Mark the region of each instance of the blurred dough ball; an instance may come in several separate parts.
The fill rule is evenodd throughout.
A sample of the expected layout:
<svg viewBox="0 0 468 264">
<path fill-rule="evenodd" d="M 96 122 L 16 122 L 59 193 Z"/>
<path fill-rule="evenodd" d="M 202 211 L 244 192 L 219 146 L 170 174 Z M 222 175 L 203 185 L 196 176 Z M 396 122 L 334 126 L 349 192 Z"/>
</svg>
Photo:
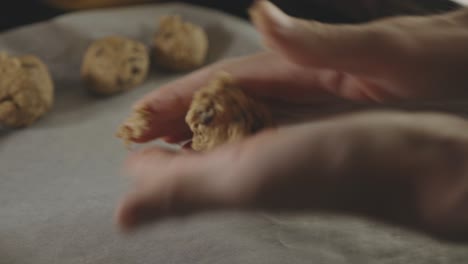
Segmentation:
<svg viewBox="0 0 468 264">
<path fill-rule="evenodd" d="M 180 16 L 165 16 L 160 21 L 158 31 L 154 38 L 155 58 L 157 64 L 166 69 L 176 71 L 182 71 L 191 70 L 204 64 L 207 56 L 208 46 L 208 38 L 206 32 L 199 26 L 183 21 Z"/>
<path fill-rule="evenodd" d="M 202 88 L 195 93 L 190 107 L 186 117 L 186 122 L 193 133 L 192 144 L 192 148 L 197 151 L 207 151 L 226 143 L 243 139 L 267 127 L 273 126 L 273 122 L 271 114 L 267 108 L 261 103 L 256 101 L 245 94 L 229 75 L 225 73 L 220 73 L 206 86 Z"/>
<path fill-rule="evenodd" d="M 89 88 L 92 92 L 103 95 L 109 95 L 118 93 L 132 89 L 144 82 L 148 74 L 150 62 L 148 49 L 144 44 L 134 40 L 117 36 L 110 36 L 98 40 L 92 43 L 88 48 L 85 54 L 82 64 L 81 72 L 83 80 L 89 85 Z"/>
<path fill-rule="evenodd" d="M 53 104 L 54 96 L 54 85 L 49 71 L 47 67 L 38 57 L 31 55 L 16 57 L 10 56 L 5 53 L 0 53 L 0 125 L 8 127 L 24 127 L 32 124 L 49 111 Z"/>
</svg>

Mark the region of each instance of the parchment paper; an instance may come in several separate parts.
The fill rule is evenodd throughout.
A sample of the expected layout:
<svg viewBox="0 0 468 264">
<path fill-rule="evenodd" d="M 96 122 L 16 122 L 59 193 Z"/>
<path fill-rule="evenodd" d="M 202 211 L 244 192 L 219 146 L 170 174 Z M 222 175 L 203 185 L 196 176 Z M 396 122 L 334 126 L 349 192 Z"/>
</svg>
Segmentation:
<svg viewBox="0 0 468 264">
<path fill-rule="evenodd" d="M 203 214 L 179 219 L 169 219 L 147 228 L 132 236 L 124 236 L 115 231 L 112 221 L 114 206 L 129 185 L 120 172 L 121 164 L 126 152 L 121 143 L 113 137 L 115 129 L 126 115 L 134 101 L 153 89 L 177 77 L 153 71 L 149 80 L 139 88 L 131 92 L 105 99 L 94 98 L 85 93 L 79 78 L 79 67 L 82 53 L 92 39 L 111 34 L 125 35 L 149 43 L 158 17 L 165 14 L 176 13 L 207 28 L 211 42 L 210 61 L 254 52 L 260 48 L 258 37 L 252 28 L 246 23 L 221 13 L 182 4 L 152 5 L 121 9 L 101 10 L 67 15 L 45 23 L 25 27 L 0 35 L 0 48 L 16 54 L 31 53 L 38 55 L 50 66 L 57 88 L 56 103 L 52 112 L 32 127 L 16 131 L 0 130 L 0 264 L 25 263 L 37 264 L 100 263 L 143 263 L 326 263 L 412 263 L 468 263 L 468 247 L 445 244 L 399 229 L 357 219 L 316 215 L 284 216 L 255 213 L 248 214 L 228 213 Z"/>
</svg>

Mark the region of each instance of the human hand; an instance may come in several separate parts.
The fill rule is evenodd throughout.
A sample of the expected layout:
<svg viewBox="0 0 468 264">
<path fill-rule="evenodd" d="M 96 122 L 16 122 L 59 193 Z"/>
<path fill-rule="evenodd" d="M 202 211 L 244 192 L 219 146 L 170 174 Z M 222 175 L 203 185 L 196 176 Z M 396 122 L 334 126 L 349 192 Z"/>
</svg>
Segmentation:
<svg viewBox="0 0 468 264">
<path fill-rule="evenodd" d="M 209 210 L 232 209 L 254 209 L 306 211 L 311 212 L 324 211 L 362 215 L 420 230 L 432 235 L 452 239 L 468 239 L 468 148 L 467 123 L 464 119 L 438 114 L 411 114 L 395 112 L 370 112 L 344 116 L 322 121 L 286 127 L 263 132 L 237 144 L 226 145 L 207 153 L 185 152 L 181 154 L 152 148 L 132 154 L 127 163 L 127 169 L 134 178 L 135 190 L 122 201 L 117 212 L 117 221 L 122 228 L 129 230 L 165 217 Z"/>
<path fill-rule="evenodd" d="M 192 135 L 185 121 L 185 117 L 195 91 L 203 86 L 220 71 L 228 72 L 239 86 L 243 88 L 246 93 L 265 104 L 272 113 L 276 124 L 281 124 L 293 122 L 298 119 L 310 118 L 312 115 L 333 112 L 343 107 L 347 108 L 352 105 L 345 104 L 345 100 L 326 91 L 323 86 L 333 85 L 332 81 L 324 76 L 330 76 L 331 72 L 311 70 L 298 66 L 283 59 L 279 56 L 270 52 L 264 52 L 253 55 L 222 61 L 204 68 L 176 81 L 163 86 L 147 95 L 135 104 L 135 108 L 144 109 L 150 113 L 148 121 L 149 125 L 140 137 L 132 139 L 137 142 L 145 142 L 162 137 L 167 141 L 172 143 L 183 141 Z"/>
<path fill-rule="evenodd" d="M 256 136 L 238 145 L 225 146 L 211 153 L 197 155 L 192 153 L 178 155 L 153 149 L 133 156 L 129 164 L 138 179 L 137 191 L 123 202 L 119 214 L 120 223 L 125 227 L 132 227 L 153 217 L 188 211 L 215 208 L 244 208 L 248 207 L 286 209 L 298 205 L 299 209 L 332 209 L 369 215 L 421 229 L 435 235 L 466 237 L 465 188 L 462 163 L 451 164 L 451 157 L 465 160 L 465 138 L 453 131 L 463 131 L 465 123 L 460 120 L 450 123 L 451 118 L 425 118 L 426 122 L 419 122 L 420 115 L 408 119 L 377 115 L 373 120 L 381 118 L 381 123 L 346 121 L 335 122 L 338 130 L 348 131 L 360 126 L 358 135 L 345 133 L 328 137 L 330 142 L 343 140 L 346 147 L 344 162 L 335 162 L 334 154 L 338 145 L 331 144 L 321 147 L 310 145 L 315 152 L 294 152 L 307 145 L 306 138 L 317 144 L 327 135 L 306 129 L 309 125 L 281 129 Z M 354 101 L 384 102 L 440 98 L 455 98 L 466 95 L 464 73 L 467 54 L 460 48 L 466 37 L 462 24 L 464 12 L 424 18 L 402 18 L 358 26 L 331 26 L 317 23 L 315 29 L 305 22 L 285 17 L 276 8 L 261 0 L 264 6 L 254 12 L 255 22 L 273 51 L 218 63 L 162 88 L 143 98 L 138 104 L 151 112 L 150 128 L 138 141 L 142 142 L 161 137 L 174 142 L 188 138 L 190 132 L 183 120 L 194 91 L 200 87 L 219 69 L 232 74 L 248 94 L 268 102 L 273 110 L 283 108 L 276 104 L 279 98 L 291 105 L 339 102 L 344 98 Z M 309 191 L 300 188 L 317 184 L 316 179 L 308 183 L 310 172 L 326 182 Z M 435 35 L 444 35 L 448 43 L 423 32 L 432 25 L 435 29 Z M 445 142 L 437 132 L 442 127 L 453 128 Z M 295 162 L 292 158 L 309 156 L 320 160 L 310 165 L 310 160 L 299 159 L 302 163 Z M 279 17 L 286 24 L 293 27 L 281 28 L 272 16 Z M 288 178 L 284 176 L 289 170 L 302 176 Z M 271 171 L 258 164 L 279 165 Z M 452 28 L 446 34 L 442 34 L 442 25 Z M 286 184 L 272 184 L 277 180 L 287 179 Z M 255 157 L 250 164 L 245 157 Z M 456 47 L 446 49 L 452 41 Z M 362 153 L 357 158 L 349 153 Z M 226 168 L 232 168 L 233 173 L 226 173 Z M 320 122 L 310 127 L 322 127 Z M 298 173 L 309 169 L 309 174 Z M 423 155 L 427 149 L 431 155 Z M 416 151 L 423 146 L 425 151 Z M 227 176 L 218 176 L 221 171 Z"/>
<path fill-rule="evenodd" d="M 395 102 L 421 100 L 459 99 L 468 95 L 468 78 L 464 77 L 468 69 L 468 50 L 464 47 L 468 40 L 468 9 L 440 15 L 421 17 L 404 17 L 389 19 L 361 25 L 328 25 L 315 22 L 308 22 L 289 17 L 267 1 L 258 1 L 252 12 L 254 22 L 272 51 L 225 61 L 207 67 L 177 81 L 164 86 L 143 98 L 137 105 L 145 108 L 152 113 L 149 129 L 143 132 L 142 136 L 133 140 L 143 142 L 162 137 L 171 142 L 181 141 L 190 137 L 190 131 L 183 120 L 194 91 L 202 86 L 219 70 L 229 72 L 248 93 L 267 103 L 277 117 L 295 115 L 298 105 L 308 105 L 307 109 L 321 112 L 323 108 L 343 104 L 343 100 L 375 102 Z"/>
<path fill-rule="evenodd" d="M 288 16 L 268 1 L 260 0 L 251 8 L 251 15 L 254 23 L 263 36 L 265 44 L 278 54 L 290 61 L 307 68 L 330 69 L 342 74 L 335 76 L 336 84 L 330 92 L 349 98 L 355 99 L 355 94 L 359 92 L 376 101 L 419 99 L 435 99 L 464 97 L 468 96 L 468 79 L 466 75 L 468 68 L 468 51 L 465 47 L 468 42 L 468 8 L 439 15 L 398 17 L 357 25 L 332 25 L 298 19 Z"/>
</svg>

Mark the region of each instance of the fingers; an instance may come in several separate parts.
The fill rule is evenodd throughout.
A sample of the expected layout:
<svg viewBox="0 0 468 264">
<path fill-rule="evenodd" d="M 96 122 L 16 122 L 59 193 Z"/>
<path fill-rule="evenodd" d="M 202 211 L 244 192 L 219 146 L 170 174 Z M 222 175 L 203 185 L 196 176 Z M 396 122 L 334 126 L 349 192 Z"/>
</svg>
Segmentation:
<svg viewBox="0 0 468 264">
<path fill-rule="evenodd" d="M 317 122 L 267 131 L 237 144 L 224 146 L 212 152 L 202 154 L 190 152 L 179 153 L 153 148 L 132 155 L 128 161 L 127 166 L 137 182 L 135 192 L 127 196 L 122 202 L 117 213 L 117 221 L 125 231 L 164 217 L 208 210 L 240 208 L 249 209 L 328 211 L 365 216 L 409 227 L 435 235 L 449 237 L 460 234 L 467 239 L 468 229 L 466 224 L 467 192 L 466 161 L 468 157 L 468 140 L 465 133 L 467 124 L 465 120 L 444 115 L 391 113 L 377 112 L 351 115 Z"/>
<path fill-rule="evenodd" d="M 184 141 L 186 141 L 192 138 L 193 133 L 191 131 L 187 131 L 183 130 L 185 131 L 181 131 L 181 133 L 171 135 L 163 138 L 164 141 L 171 144 L 180 143 Z"/>
<path fill-rule="evenodd" d="M 184 120 L 194 92 L 203 86 L 220 71 L 228 72 L 245 91 L 254 97 L 279 99 L 292 102 L 318 101 L 330 100 L 336 98 L 321 88 L 320 72 L 303 68 L 288 62 L 281 57 L 269 52 L 257 54 L 225 61 L 200 70 L 151 92 L 136 103 L 135 108 L 146 109 L 150 114 L 148 122 L 149 126 L 134 140 L 140 143 L 163 137 L 178 137 L 178 135 L 186 135 L 190 133 L 189 129 Z"/>
<path fill-rule="evenodd" d="M 145 149 L 134 152 L 129 155 L 125 162 L 125 167 L 128 173 L 135 175 L 146 175 L 156 173 L 167 169 L 171 162 L 176 159 L 178 153 L 176 151 L 160 147 L 150 147 Z"/>
<path fill-rule="evenodd" d="M 255 169 L 268 175 L 266 183 L 256 190 L 256 199 L 258 207 L 276 210 L 290 210 L 329 211 L 364 216 L 426 232 L 432 235 L 454 239 L 457 234 L 461 237 L 468 238 L 467 214 L 461 208 L 467 208 L 467 182 L 465 161 L 468 160 L 467 136 L 462 132 L 467 125 L 464 119 L 435 114 L 421 114 L 373 112 L 350 115 L 283 129 L 279 134 L 280 136 L 260 144 L 264 150 L 262 155 L 255 153 L 249 157 L 255 161 Z"/>
<path fill-rule="evenodd" d="M 185 113 L 180 116 L 173 119 L 168 119 L 165 117 L 161 117 L 161 115 L 151 114 L 149 122 L 149 126 L 145 129 L 141 131 L 141 133 L 138 137 L 134 138 L 134 142 L 140 143 L 144 143 L 156 139 L 161 138 L 170 143 L 177 143 L 191 137 L 191 130 L 185 122 Z"/>
<path fill-rule="evenodd" d="M 325 24 L 313 21 L 308 21 L 290 17 L 270 2 L 265 0 L 260 0 L 255 3 L 250 12 L 253 23 L 262 34 L 266 45 L 275 51 L 285 56 L 290 60 L 301 65 L 326 68 L 353 73 L 370 73 L 382 70 L 383 65 L 394 61 L 395 52 L 399 42 L 398 35 L 394 34 L 380 24 L 348 25 L 337 25 Z"/>
<path fill-rule="evenodd" d="M 400 16 L 357 25 L 335 25 L 303 20 L 291 17 L 266 0 L 256 1 L 250 12 L 253 22 L 262 35 L 267 46 L 290 61 L 299 65 L 316 68 L 323 68 L 356 76 L 366 81 L 368 85 L 378 87 L 364 90 L 344 89 L 344 94 L 362 92 L 380 100 L 423 99 L 455 99 L 466 94 L 466 63 L 468 59 L 465 44 L 468 40 L 466 29 L 468 22 L 468 9 L 430 16 Z"/>
<path fill-rule="evenodd" d="M 173 170 L 172 162 L 177 162 L 178 156 L 173 152 L 154 147 L 131 154 L 127 160 L 125 168 L 128 174 L 133 175 L 135 189 L 121 201 L 116 212 L 116 220 L 118 225 L 125 231 L 129 231 L 138 226 L 154 220 L 159 214 L 164 215 L 167 209 L 169 200 L 168 196 L 172 190 L 174 177 L 169 176 L 180 174 L 177 170 Z"/>
<path fill-rule="evenodd" d="M 467 185 L 466 168 L 463 164 L 467 159 L 467 136 L 460 132 L 468 125 L 465 120 L 448 115 L 434 114 L 383 113 L 376 112 L 356 115 L 341 120 L 342 135 L 337 134 L 338 138 L 328 138 L 332 144 L 321 150 L 317 145 L 315 149 L 327 160 L 322 164 L 334 165 L 339 173 L 328 178 L 339 179 L 334 184 L 334 188 L 329 190 L 330 196 L 325 195 L 325 209 L 334 208 L 326 203 L 335 199 L 337 208 L 343 211 L 373 217 L 385 221 L 402 225 L 440 237 L 453 239 L 457 236 L 468 238 L 467 214 L 459 208 L 466 208 Z M 337 163 L 329 163 L 341 155 Z M 327 136 L 321 140 L 326 142 Z"/>
<path fill-rule="evenodd" d="M 128 195 L 125 199 L 121 201 L 117 210 L 116 217 L 117 224 L 118 224 L 122 231 L 126 232 L 130 231 L 138 226 L 141 226 L 157 218 L 157 214 L 162 210 L 157 206 L 161 203 L 155 200 L 158 198 L 153 197 L 146 193 L 142 194 L 142 193 L 135 192 L 134 194 Z"/>
<path fill-rule="evenodd" d="M 125 231 L 130 231 L 142 225 L 155 221 L 159 218 L 190 213 L 196 211 L 226 207 L 232 207 L 236 202 L 227 195 L 231 186 L 225 182 L 227 172 L 228 168 L 224 152 L 211 156 L 205 156 L 201 158 L 199 154 L 189 152 L 177 153 L 156 148 L 150 148 L 130 156 L 126 164 L 126 168 L 136 181 L 134 191 L 128 195 L 121 201 L 116 213 L 117 224 Z"/>
<path fill-rule="evenodd" d="M 203 86 L 215 67 L 207 67 L 207 68 L 197 71 L 187 76 L 153 91 L 141 99 L 135 104 L 134 109 L 144 109 L 150 113 L 149 120 L 146 120 L 149 125 L 137 138 L 134 138 L 135 141 L 141 143 L 162 137 L 186 134 L 190 132 L 189 128 L 184 121 L 185 115 L 189 107 L 194 91 Z"/>
</svg>

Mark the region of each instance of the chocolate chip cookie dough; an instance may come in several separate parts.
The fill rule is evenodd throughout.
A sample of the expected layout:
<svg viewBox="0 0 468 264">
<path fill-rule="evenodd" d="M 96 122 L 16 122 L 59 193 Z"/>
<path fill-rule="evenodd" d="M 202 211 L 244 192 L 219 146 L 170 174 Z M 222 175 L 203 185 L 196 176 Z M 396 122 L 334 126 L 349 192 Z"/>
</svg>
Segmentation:
<svg viewBox="0 0 468 264">
<path fill-rule="evenodd" d="M 117 36 L 110 36 L 98 40 L 92 43 L 88 48 L 83 59 L 81 72 L 83 80 L 88 84 L 88 88 L 93 92 L 97 94 L 106 95 L 114 94 L 132 89 L 144 82 L 148 74 L 150 62 L 148 50 L 145 45 L 137 41 Z"/>
<path fill-rule="evenodd" d="M 186 121 L 193 133 L 192 144 L 193 149 L 199 151 L 206 151 L 214 148 L 222 144 L 241 139 L 253 134 L 266 127 L 269 127 L 273 125 L 271 114 L 265 106 L 249 97 L 239 88 L 229 74 L 221 73 L 205 87 L 196 92 L 194 96 L 189 110 L 186 116 Z"/>
<path fill-rule="evenodd" d="M 188 22 L 184 22 L 180 16 L 165 16 L 160 21 L 158 31 L 154 38 L 155 60 L 157 64 L 166 69 L 176 71 L 182 71 L 191 70 L 200 66 L 205 62 L 207 56 L 208 46 L 208 38 L 206 32 L 199 26 Z"/>
<path fill-rule="evenodd" d="M 35 56 L 29 55 L 17 57 L 10 56 L 5 53 L 0 53 L 0 125 L 8 127 L 24 127 L 32 124 L 47 112 L 52 106 L 54 98 L 54 86 L 48 68 L 40 59 Z"/>
<path fill-rule="evenodd" d="M 122 139 L 128 148 L 136 139 L 141 137 L 145 131 L 149 129 L 149 125 L 150 113 L 149 111 L 142 108 L 135 108 L 131 116 L 120 126 L 116 134 L 117 137 Z"/>
</svg>

